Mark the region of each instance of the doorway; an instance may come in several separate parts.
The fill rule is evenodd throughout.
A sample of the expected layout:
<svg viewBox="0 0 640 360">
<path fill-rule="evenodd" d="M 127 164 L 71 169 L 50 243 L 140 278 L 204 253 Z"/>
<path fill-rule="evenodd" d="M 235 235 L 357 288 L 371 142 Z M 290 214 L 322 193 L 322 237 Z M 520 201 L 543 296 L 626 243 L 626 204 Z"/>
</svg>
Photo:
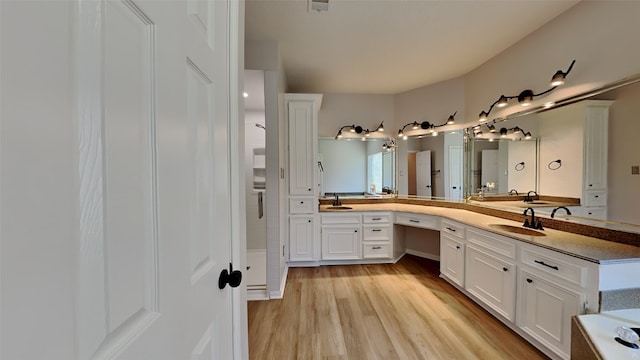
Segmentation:
<svg viewBox="0 0 640 360">
<path fill-rule="evenodd" d="M 246 214 L 247 254 L 246 281 L 249 300 L 267 299 L 267 249 L 266 194 L 267 190 L 266 173 L 266 135 L 268 130 L 266 126 L 264 86 L 264 70 L 245 70 L 245 156 Z"/>
</svg>

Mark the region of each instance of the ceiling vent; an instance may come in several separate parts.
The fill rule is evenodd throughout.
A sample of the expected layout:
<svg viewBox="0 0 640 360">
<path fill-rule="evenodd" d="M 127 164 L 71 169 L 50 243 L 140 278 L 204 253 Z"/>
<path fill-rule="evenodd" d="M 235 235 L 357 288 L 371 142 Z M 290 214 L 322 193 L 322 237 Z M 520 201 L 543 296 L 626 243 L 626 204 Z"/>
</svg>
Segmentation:
<svg viewBox="0 0 640 360">
<path fill-rule="evenodd" d="M 328 11 L 329 0 L 309 0 L 309 12 L 314 11 L 315 11 L 319 12 Z"/>
</svg>

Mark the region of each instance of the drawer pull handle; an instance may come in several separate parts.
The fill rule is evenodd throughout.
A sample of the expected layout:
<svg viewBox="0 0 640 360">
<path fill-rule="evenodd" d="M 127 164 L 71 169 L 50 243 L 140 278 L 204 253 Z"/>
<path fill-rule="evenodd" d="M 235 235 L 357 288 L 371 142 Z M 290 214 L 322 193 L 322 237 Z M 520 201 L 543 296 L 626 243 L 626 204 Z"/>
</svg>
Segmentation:
<svg viewBox="0 0 640 360">
<path fill-rule="evenodd" d="M 304 204 L 304 201 L 300 201 L 300 204 Z"/>
<path fill-rule="evenodd" d="M 503 266 L 503 271 L 506 272 L 508 271 L 508 268 L 504 267 Z"/>
<path fill-rule="evenodd" d="M 534 260 L 534 262 L 547 267 L 551 268 L 555 270 L 559 270 L 559 268 L 557 266 L 546 264 L 544 261 Z"/>
<path fill-rule="evenodd" d="M 383 248 L 380 246 L 373 246 L 372 249 L 375 250 L 379 250 Z"/>
<path fill-rule="evenodd" d="M 354 230 L 355 233 L 359 232 L 357 231 L 359 230 Z"/>
<path fill-rule="evenodd" d="M 380 218 L 372 218 L 372 221 L 379 221 L 383 219 Z"/>
<path fill-rule="evenodd" d="M 418 220 L 411 219 L 408 221 L 415 223 L 420 223 L 420 221 Z"/>
<path fill-rule="evenodd" d="M 456 230 L 449 227 L 446 227 L 447 230 L 454 232 L 456 232 Z"/>
<path fill-rule="evenodd" d="M 380 232 L 383 230 L 379 229 L 372 229 L 373 232 Z"/>
<path fill-rule="evenodd" d="M 596 195 L 593 197 L 598 198 L 599 198 L 599 195 Z"/>
<path fill-rule="evenodd" d="M 529 283 L 532 283 L 533 281 L 533 280 L 528 278 L 525 280 Z"/>
</svg>

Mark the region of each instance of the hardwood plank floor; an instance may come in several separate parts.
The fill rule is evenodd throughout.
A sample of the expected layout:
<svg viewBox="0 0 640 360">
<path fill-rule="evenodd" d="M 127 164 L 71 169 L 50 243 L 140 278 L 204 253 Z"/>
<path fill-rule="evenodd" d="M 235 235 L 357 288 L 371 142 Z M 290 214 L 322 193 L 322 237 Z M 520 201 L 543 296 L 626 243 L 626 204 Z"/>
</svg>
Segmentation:
<svg viewBox="0 0 640 360">
<path fill-rule="evenodd" d="M 248 302 L 250 359 L 404 359 L 524 359 L 531 360 L 548 358 L 438 276 L 438 262 L 407 255 L 396 264 L 333 266 L 289 269 L 286 291 L 282 300 Z"/>
</svg>

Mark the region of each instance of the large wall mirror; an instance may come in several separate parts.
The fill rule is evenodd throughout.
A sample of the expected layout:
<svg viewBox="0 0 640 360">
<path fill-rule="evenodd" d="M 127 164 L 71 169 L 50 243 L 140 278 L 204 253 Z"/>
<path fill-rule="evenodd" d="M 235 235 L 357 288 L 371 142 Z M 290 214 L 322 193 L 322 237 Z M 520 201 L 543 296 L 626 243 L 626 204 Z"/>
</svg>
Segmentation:
<svg viewBox="0 0 640 360">
<path fill-rule="evenodd" d="M 579 201 L 578 211 L 569 220 L 588 223 L 592 225 L 619 228 L 627 231 L 640 232 L 640 175 L 637 170 L 640 165 L 640 143 L 637 138 L 640 133 L 640 81 L 640 75 L 610 86 L 560 102 L 559 106 L 515 115 L 506 120 L 495 123 L 497 129 L 518 127 L 533 134 L 533 140 L 494 138 L 492 142 L 485 136 L 487 127 L 482 126 L 483 134 L 469 138 L 465 147 L 465 196 L 477 196 L 480 189 L 485 197 L 508 195 L 511 189 L 521 194 L 533 190 L 542 196 L 563 197 Z M 608 115 L 608 127 L 587 130 L 586 112 L 596 108 L 596 117 L 600 116 L 597 108 L 606 108 Z M 586 144 L 597 140 L 598 136 L 589 139 L 590 134 L 604 134 L 606 160 L 598 159 L 598 155 L 590 153 Z M 592 176 L 601 177 L 604 184 L 599 192 L 589 190 Z M 497 207 L 505 208 L 506 202 L 498 201 Z M 513 211 L 522 211 L 522 204 L 518 204 Z M 484 201 L 483 205 L 492 206 L 492 201 Z M 549 209 L 541 207 L 541 213 Z"/>
<path fill-rule="evenodd" d="M 396 165 L 395 152 L 384 145 L 390 142 L 385 139 L 368 139 L 364 141 L 356 138 L 335 140 L 334 138 L 320 138 L 318 142 L 320 194 L 330 196 L 337 193 L 343 196 L 387 196 L 387 189 L 395 190 L 395 169 Z"/>
</svg>

